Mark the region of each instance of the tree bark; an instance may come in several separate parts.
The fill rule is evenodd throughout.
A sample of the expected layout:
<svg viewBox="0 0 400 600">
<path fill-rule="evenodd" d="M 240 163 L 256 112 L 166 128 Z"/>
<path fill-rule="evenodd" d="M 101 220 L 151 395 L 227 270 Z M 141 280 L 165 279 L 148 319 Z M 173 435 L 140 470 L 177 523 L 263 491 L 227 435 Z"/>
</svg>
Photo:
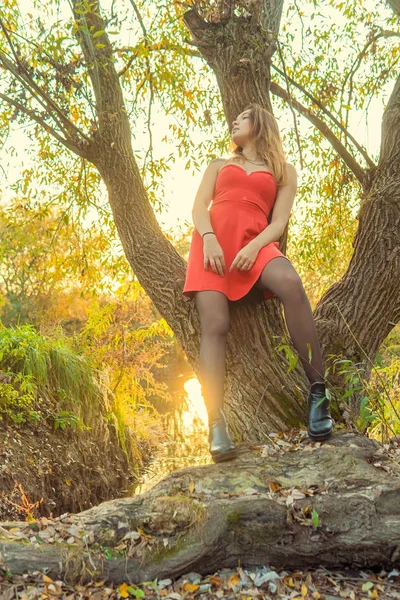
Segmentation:
<svg viewBox="0 0 400 600">
<path fill-rule="evenodd" d="M 278 445 L 241 446 L 238 459 L 233 463 L 185 468 L 172 473 L 142 496 L 108 501 L 76 515 L 65 515 L 53 520 L 42 520 L 32 524 L 18 522 L 1 524 L 0 541 L 1 566 L 17 575 L 27 571 L 48 569 L 47 575 L 73 584 L 99 579 L 117 583 L 128 581 L 133 583 L 178 576 L 192 570 L 206 576 L 217 568 L 235 568 L 239 560 L 242 568 L 271 564 L 276 568 L 306 568 L 314 566 L 340 567 L 400 567 L 400 456 L 390 455 L 377 442 L 359 435 L 344 432 L 335 436 L 329 444 L 289 443 L 286 448 Z"/>
<path fill-rule="evenodd" d="M 326 353 L 342 354 L 363 366 L 367 377 L 371 369 L 374 358 L 382 342 L 400 319 L 400 114 L 400 76 L 397 81 L 383 116 L 381 149 L 379 164 L 368 172 L 364 184 L 364 191 L 358 217 L 359 223 L 357 232 L 353 243 L 354 251 L 347 270 L 339 282 L 335 283 L 318 302 L 314 313 L 320 338 Z"/>
</svg>

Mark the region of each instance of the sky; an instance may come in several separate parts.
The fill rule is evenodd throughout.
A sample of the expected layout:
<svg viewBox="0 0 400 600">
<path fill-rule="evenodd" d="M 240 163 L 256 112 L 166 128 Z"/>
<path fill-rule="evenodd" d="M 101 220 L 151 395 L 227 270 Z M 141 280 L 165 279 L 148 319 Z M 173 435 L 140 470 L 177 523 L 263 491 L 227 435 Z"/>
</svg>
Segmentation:
<svg viewBox="0 0 400 600">
<path fill-rule="evenodd" d="M 192 226 L 191 212 L 196 192 L 200 183 L 206 164 L 203 165 L 201 170 L 193 174 L 192 169 L 186 170 L 185 165 L 187 161 L 186 157 L 179 158 L 174 144 L 168 144 L 155 141 L 154 156 L 168 155 L 171 151 L 176 153 L 176 163 L 170 163 L 170 171 L 163 176 L 163 184 L 165 188 L 165 199 L 166 205 L 162 213 L 156 215 L 159 222 L 164 230 L 171 230 L 176 233 L 185 223 Z M 14 121 L 12 130 L 6 144 L 0 151 L 0 186 L 3 203 L 12 193 L 10 187 L 13 182 L 20 177 L 21 171 L 29 165 L 30 158 L 24 149 L 28 147 L 29 141 L 25 133 L 25 127 Z M 379 150 L 381 131 L 381 122 L 384 107 L 381 96 L 372 99 L 369 109 L 367 119 L 364 111 L 360 112 L 353 111 L 349 129 L 360 143 L 365 145 L 370 155 L 374 154 Z M 169 132 L 168 126 L 174 116 L 166 115 L 156 102 L 152 110 L 152 127 L 155 140 L 159 140 Z M 144 127 L 142 132 L 137 126 L 134 133 L 134 146 L 137 150 L 144 149 L 143 155 L 149 144 L 148 133 Z M 306 118 L 300 118 L 300 135 L 307 135 L 310 125 Z M 204 133 L 193 130 L 192 137 L 194 144 L 201 144 Z M 302 173 L 295 157 L 288 157 L 289 161 L 295 164 L 299 177 L 300 185 Z M 127 32 L 127 43 L 133 43 L 131 32 Z M 389 84 L 385 90 L 388 95 L 394 84 Z M 18 148 L 18 154 L 11 154 L 11 147 Z M 105 195 L 103 199 L 96 199 L 102 203 L 107 200 Z"/>
</svg>

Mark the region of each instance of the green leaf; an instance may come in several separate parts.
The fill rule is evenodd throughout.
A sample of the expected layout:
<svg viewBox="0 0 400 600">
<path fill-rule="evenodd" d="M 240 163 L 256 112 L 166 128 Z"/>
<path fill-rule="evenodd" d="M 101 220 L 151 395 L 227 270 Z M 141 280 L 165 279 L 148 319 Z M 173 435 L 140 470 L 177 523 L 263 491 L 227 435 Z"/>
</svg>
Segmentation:
<svg viewBox="0 0 400 600">
<path fill-rule="evenodd" d="M 128 586 L 127 590 L 129 593 L 137 598 L 141 598 L 145 597 L 145 595 L 142 589 L 136 588 L 131 587 L 133 586 Z"/>
<path fill-rule="evenodd" d="M 102 36 L 105 32 L 105 30 L 100 30 L 98 31 L 93 34 L 93 38 L 96 38 Z"/>
<path fill-rule="evenodd" d="M 316 510 L 313 507 L 312 514 L 312 520 L 315 527 L 318 527 L 319 525 L 319 516 Z"/>
<path fill-rule="evenodd" d="M 368 581 L 362 585 L 362 591 L 365 592 L 371 589 L 374 585 L 375 584 L 371 581 Z"/>
</svg>

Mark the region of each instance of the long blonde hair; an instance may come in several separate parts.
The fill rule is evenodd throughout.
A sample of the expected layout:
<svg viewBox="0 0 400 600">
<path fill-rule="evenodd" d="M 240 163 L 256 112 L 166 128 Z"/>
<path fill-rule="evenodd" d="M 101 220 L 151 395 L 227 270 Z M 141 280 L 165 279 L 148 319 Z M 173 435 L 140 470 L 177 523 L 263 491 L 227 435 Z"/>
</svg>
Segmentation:
<svg viewBox="0 0 400 600">
<path fill-rule="evenodd" d="M 277 180 L 278 186 L 284 186 L 287 182 L 286 160 L 277 123 L 273 114 L 257 103 L 251 103 L 243 110 L 249 110 L 252 124 L 251 136 L 251 140 L 257 152 L 267 164 Z M 243 160 L 242 147 L 237 146 L 232 139 L 229 149 L 232 155 L 232 160 L 238 158 Z"/>
</svg>

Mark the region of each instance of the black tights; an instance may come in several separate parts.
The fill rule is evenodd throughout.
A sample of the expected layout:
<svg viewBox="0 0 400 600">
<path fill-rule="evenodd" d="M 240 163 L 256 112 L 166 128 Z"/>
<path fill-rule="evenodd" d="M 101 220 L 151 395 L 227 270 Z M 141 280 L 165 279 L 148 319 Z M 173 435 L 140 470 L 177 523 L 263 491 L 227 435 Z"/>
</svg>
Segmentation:
<svg viewBox="0 0 400 600">
<path fill-rule="evenodd" d="M 307 377 L 311 383 L 324 380 L 324 370 L 319 342 L 310 304 L 299 276 L 292 265 L 286 258 L 278 257 L 271 260 L 264 268 L 255 286 L 261 289 L 267 289 L 277 295 L 283 303 L 285 319 L 294 346 L 298 353 Z M 226 340 L 230 325 L 229 302 L 226 296 L 222 292 L 206 290 L 195 293 L 195 302 L 200 315 L 201 329 L 200 358 L 200 380 L 205 401 L 208 412 L 223 406 L 225 370 L 225 354 Z M 306 344 L 310 346 L 311 359 L 309 362 L 309 349 Z"/>
</svg>

